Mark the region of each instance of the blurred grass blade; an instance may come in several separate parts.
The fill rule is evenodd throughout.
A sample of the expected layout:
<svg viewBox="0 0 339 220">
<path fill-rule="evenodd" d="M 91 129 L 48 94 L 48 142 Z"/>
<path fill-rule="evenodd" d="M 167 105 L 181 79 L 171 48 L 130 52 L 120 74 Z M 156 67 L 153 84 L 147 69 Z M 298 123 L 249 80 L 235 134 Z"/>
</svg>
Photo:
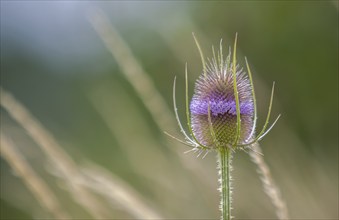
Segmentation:
<svg viewBox="0 0 339 220">
<path fill-rule="evenodd" d="M 166 130 L 170 127 L 176 127 L 175 120 L 172 115 L 172 114 L 165 101 L 157 90 L 152 80 L 139 63 L 126 43 L 110 23 L 107 17 L 101 10 L 97 9 L 88 17 L 95 30 L 99 35 L 107 48 L 111 53 L 117 62 L 123 73 L 136 92 L 152 115 L 155 121 L 162 130 Z"/>
<path fill-rule="evenodd" d="M 1 132 L 1 138 L 0 136 L 1 146 L 0 151 L 1 155 L 8 163 L 19 177 L 21 178 L 24 183 L 40 204 L 43 207 L 49 212 L 57 219 L 71 219 L 70 215 L 62 208 L 57 198 L 53 192 L 44 181 L 33 169 L 20 152 L 16 150 L 14 145 L 8 137 Z"/>
<path fill-rule="evenodd" d="M 118 202 L 122 206 L 137 219 L 162 219 L 162 217 L 152 209 L 146 205 L 146 199 L 142 197 L 139 193 L 132 188 L 126 183 L 103 168 L 93 164 L 89 164 L 91 165 L 86 167 L 81 170 L 85 177 L 82 182 L 85 186 L 90 188 L 94 191 L 100 194 L 104 197 L 110 202 L 114 205 Z"/>
<path fill-rule="evenodd" d="M 123 194 L 124 201 L 128 200 L 133 201 L 134 207 L 131 207 L 131 203 L 123 203 L 122 207 L 132 215 L 138 218 L 143 219 L 147 218 L 160 219 L 159 215 L 141 203 L 145 199 L 133 200 L 134 196 L 137 197 L 138 193 L 117 177 L 113 178 L 112 173 L 108 183 L 99 181 L 107 179 L 108 174 L 106 172 L 103 177 L 104 172 L 96 173 L 91 170 L 90 175 L 82 172 L 84 169 L 77 166 L 69 155 L 60 147 L 49 132 L 41 126 L 38 121 L 31 116 L 29 112 L 7 92 L 1 88 L 1 106 L 5 108 L 8 112 L 28 133 L 39 145 L 53 163 L 54 167 L 60 176 L 66 183 L 70 192 L 73 196 L 74 200 L 84 207 L 95 219 L 107 219 L 111 217 L 103 204 L 99 203 L 99 200 L 90 193 L 91 190 L 106 197 L 109 196 L 111 201 L 120 202 Z M 1 136 L 1 145 L 3 145 L 3 140 L 7 140 Z M 88 176 L 93 176 L 91 181 Z M 96 182 L 92 182 L 94 178 Z M 128 188 L 128 192 L 124 190 Z M 100 191 L 105 188 L 105 191 Z"/>
<path fill-rule="evenodd" d="M 140 64 L 134 56 L 129 47 L 119 34 L 111 24 L 108 18 L 103 11 L 96 9 L 89 15 L 89 20 L 97 33 L 101 38 L 107 48 L 114 57 L 126 78 L 133 87 L 145 106 L 152 116 L 155 122 L 161 130 L 166 131 L 171 130 L 171 132 L 177 130 L 176 120 L 166 102 L 156 88 L 152 80 L 146 72 L 145 72 Z M 181 151 L 173 147 L 168 148 L 175 153 L 184 167 L 188 170 L 193 171 L 195 175 L 199 179 L 201 183 L 206 183 L 210 186 L 214 185 L 210 178 L 203 178 L 203 176 L 208 176 L 208 175 L 197 161 L 184 156 Z M 178 132 L 173 134 L 177 136 Z M 203 171 L 206 173 L 202 175 Z"/>
<path fill-rule="evenodd" d="M 24 128 L 30 136 L 40 147 L 55 167 L 62 175 L 63 179 L 67 185 L 69 192 L 73 195 L 73 199 L 92 215 L 96 219 L 104 219 L 108 211 L 106 211 L 103 205 L 89 192 L 85 188 L 78 184 L 78 178 L 80 178 L 77 166 L 68 154 L 59 145 L 54 138 L 30 113 L 23 105 L 14 99 L 11 94 L 0 88 L 0 96 L 1 106 L 10 114 L 12 118 Z"/>
<path fill-rule="evenodd" d="M 282 220 L 289 219 L 288 211 L 285 203 L 283 199 L 282 198 L 280 191 L 272 177 L 270 170 L 267 164 L 265 163 L 264 158 L 262 155 L 262 151 L 258 143 L 254 143 L 252 146 L 253 151 L 250 151 L 249 154 L 253 162 L 258 166 L 258 170 L 257 171 L 260 176 L 265 193 L 267 194 L 275 208 L 276 214 L 278 218 Z"/>
</svg>

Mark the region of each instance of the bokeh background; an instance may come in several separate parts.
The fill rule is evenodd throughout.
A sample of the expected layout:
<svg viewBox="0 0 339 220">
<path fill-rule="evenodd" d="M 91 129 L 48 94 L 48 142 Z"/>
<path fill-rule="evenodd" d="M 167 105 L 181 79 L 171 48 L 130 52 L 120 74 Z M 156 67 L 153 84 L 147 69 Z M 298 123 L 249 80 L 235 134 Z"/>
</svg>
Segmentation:
<svg viewBox="0 0 339 220">
<path fill-rule="evenodd" d="M 1 87 L 16 98 L 56 141 L 78 167 L 77 172 L 84 174 L 92 172 L 91 178 L 70 187 L 70 178 L 64 177 L 55 165 L 55 161 L 64 162 L 57 154 L 48 156 L 27 130 L 15 120 L 5 108 L 1 107 L 1 131 L 35 172 L 48 186 L 64 212 L 73 218 L 98 218 L 103 217 L 111 219 L 140 218 L 150 212 L 150 216 L 175 219 L 219 219 L 218 205 L 219 201 L 215 153 L 210 153 L 203 159 L 191 153 L 183 154 L 189 149 L 164 135 L 163 130 L 179 136 L 172 108 L 172 88 L 174 76 L 177 76 L 177 100 L 180 116 L 184 117 L 184 65 L 188 62 L 190 95 L 193 89 L 194 81 L 202 71 L 199 54 L 192 37 L 192 31 L 196 34 L 206 55 L 211 57 L 211 45 L 217 46 L 222 37 L 225 50 L 233 44 L 234 36 L 238 33 L 238 60 L 242 66 L 246 55 L 252 68 L 257 94 L 259 113 L 259 126 L 263 124 L 267 109 L 272 81 L 277 82 L 272 116 L 282 113 L 282 118 L 261 144 L 267 163 L 287 205 L 292 219 L 338 219 L 338 1 L 332 1 L 94 1 L 1 1 Z M 233 162 L 233 213 L 237 219 L 276 219 L 274 208 L 263 191 L 255 166 L 245 152 L 240 151 L 235 154 Z M 30 219 L 55 217 L 39 201 L 5 159 L 1 156 L 1 219 Z M 90 193 L 89 208 L 81 202 L 86 200 L 78 189 L 80 187 Z M 99 182 L 101 176 L 111 179 L 109 183 Z"/>
</svg>

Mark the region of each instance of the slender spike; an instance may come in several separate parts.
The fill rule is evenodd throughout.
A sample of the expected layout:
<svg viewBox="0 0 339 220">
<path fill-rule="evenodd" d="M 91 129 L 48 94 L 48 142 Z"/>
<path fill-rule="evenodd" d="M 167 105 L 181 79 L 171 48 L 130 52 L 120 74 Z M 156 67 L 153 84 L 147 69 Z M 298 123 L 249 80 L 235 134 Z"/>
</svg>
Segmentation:
<svg viewBox="0 0 339 220">
<path fill-rule="evenodd" d="M 195 41 L 197 48 L 198 48 L 202 63 L 203 67 L 203 73 L 206 78 L 207 73 L 206 72 L 206 65 L 204 56 L 202 50 L 198 41 L 193 31 L 192 33 L 193 37 Z"/>
<path fill-rule="evenodd" d="M 199 158 L 204 151 L 205 150 L 199 150 L 198 155 L 197 153 L 197 158 Z"/>
<path fill-rule="evenodd" d="M 182 124 L 181 124 L 179 116 L 177 111 L 176 100 L 176 77 L 174 78 L 173 89 L 173 103 L 175 115 L 177 122 L 180 128 L 181 133 L 185 136 L 185 138 L 191 142 L 193 142 L 193 140 L 188 136 L 183 128 Z"/>
<path fill-rule="evenodd" d="M 196 146 L 191 145 L 188 143 L 184 141 L 179 139 L 172 135 L 167 132 L 164 132 L 166 135 L 170 137 L 183 144 L 192 148 L 195 148 Z"/>
<path fill-rule="evenodd" d="M 237 37 L 237 33 L 236 33 L 234 45 L 233 60 L 233 80 L 234 92 L 236 103 L 237 124 L 236 139 L 235 137 L 234 146 L 238 145 L 237 144 L 240 136 L 241 129 L 241 125 L 240 110 L 239 97 L 237 87 L 236 70 L 236 53 Z"/>
<path fill-rule="evenodd" d="M 200 147 L 208 149 L 209 147 L 206 146 L 200 143 L 195 136 L 193 132 L 191 124 L 189 108 L 188 88 L 188 75 L 187 64 L 186 62 L 185 69 L 185 87 L 186 105 L 186 113 L 187 123 L 189 130 L 190 134 L 194 140 Z"/>
<path fill-rule="evenodd" d="M 223 50 L 222 45 L 222 38 L 220 41 L 220 47 L 219 45 L 220 49 L 219 48 L 220 52 L 219 50 L 220 55 L 220 59 L 219 63 L 220 67 L 220 72 L 222 75 L 224 64 L 223 55 L 223 53 L 222 48 Z"/>
<path fill-rule="evenodd" d="M 185 151 L 184 154 L 191 153 L 189 152 L 194 152 L 198 149 L 195 148 L 192 148 L 192 149 Z"/>
<path fill-rule="evenodd" d="M 263 137 L 267 135 L 267 134 L 274 126 L 277 122 L 281 116 L 281 114 L 278 115 L 278 116 L 269 128 L 258 138 L 258 141 L 260 141 Z"/>
<path fill-rule="evenodd" d="M 215 70 L 213 71 L 218 71 L 218 67 L 217 60 L 214 47 L 212 44 L 212 49 L 213 57 L 212 62 L 213 60 L 212 64 Z"/>
<path fill-rule="evenodd" d="M 213 67 L 214 63 L 213 65 L 214 60 L 212 60 L 208 58 L 207 57 L 208 65 L 206 67 L 206 71 L 209 72 L 213 72 Z"/>
<path fill-rule="evenodd" d="M 216 59 L 215 50 L 213 44 L 212 47 L 213 60 L 215 63 Z"/>
<path fill-rule="evenodd" d="M 207 149 L 206 152 L 202 158 L 203 159 L 208 155 L 209 151 Z"/>
<path fill-rule="evenodd" d="M 226 63 L 225 72 L 224 76 L 226 77 L 226 72 L 227 74 L 230 67 L 231 50 L 231 47 L 229 47 L 229 53 L 226 58 Z"/>
<path fill-rule="evenodd" d="M 253 124 L 251 132 L 248 138 L 249 139 L 254 135 L 256 127 L 257 119 L 257 113 L 256 98 L 254 86 L 252 75 L 248 62 L 246 57 L 245 56 L 245 60 L 248 72 L 250 82 L 251 86 L 252 94 L 254 109 L 254 113 Z"/>
</svg>

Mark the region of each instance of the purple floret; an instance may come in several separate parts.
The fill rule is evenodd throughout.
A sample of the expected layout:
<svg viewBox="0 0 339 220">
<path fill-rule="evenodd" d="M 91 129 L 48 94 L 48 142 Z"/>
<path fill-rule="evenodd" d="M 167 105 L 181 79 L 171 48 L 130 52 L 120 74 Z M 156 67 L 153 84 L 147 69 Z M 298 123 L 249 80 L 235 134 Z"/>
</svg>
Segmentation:
<svg viewBox="0 0 339 220">
<path fill-rule="evenodd" d="M 211 98 L 199 99 L 196 98 L 191 101 L 190 108 L 192 114 L 199 115 L 207 115 L 208 113 L 208 105 L 210 108 L 211 114 L 214 116 L 218 116 L 216 115 L 221 114 L 227 113 L 232 115 L 236 115 L 236 104 L 235 100 L 230 99 L 226 99 L 222 97 L 215 97 Z M 253 114 L 253 105 L 252 101 L 247 100 L 249 101 L 241 102 L 240 105 L 240 114 L 243 115 L 248 115 Z"/>
</svg>

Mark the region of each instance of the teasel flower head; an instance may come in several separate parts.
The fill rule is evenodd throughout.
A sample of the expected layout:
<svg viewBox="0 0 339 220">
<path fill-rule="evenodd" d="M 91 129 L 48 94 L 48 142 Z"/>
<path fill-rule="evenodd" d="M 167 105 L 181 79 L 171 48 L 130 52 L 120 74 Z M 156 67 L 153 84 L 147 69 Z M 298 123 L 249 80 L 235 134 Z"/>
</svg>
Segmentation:
<svg viewBox="0 0 339 220">
<path fill-rule="evenodd" d="M 265 123 L 258 135 L 255 135 L 256 131 L 257 113 L 255 92 L 253 84 L 252 75 L 246 58 L 245 58 L 247 73 L 237 63 L 236 55 L 237 35 L 234 43 L 233 54 L 229 48 L 228 56 L 224 58 L 223 53 L 222 41 L 220 41 L 220 49 L 216 54 L 212 46 L 213 58 L 206 61 L 200 46 L 196 38 L 193 33 L 194 39 L 197 45 L 201 58 L 203 66 L 203 70 L 201 75 L 196 82 L 193 96 L 190 105 L 188 100 L 187 63 L 185 68 L 186 88 L 186 114 L 189 136 L 185 131 L 179 118 L 177 111 L 175 91 L 176 83 L 176 79 L 174 80 L 173 91 L 173 100 L 176 117 L 181 131 L 185 137 L 185 141 L 179 139 L 171 135 L 168 135 L 186 145 L 192 147 L 191 151 L 198 152 L 198 155 L 213 150 L 218 150 L 226 148 L 233 150 L 238 148 L 251 150 L 250 146 L 256 142 L 261 140 L 271 129 L 280 117 L 280 114 L 268 129 L 269 119 L 272 106 L 274 89 L 274 82 L 272 89 L 268 112 Z"/>
</svg>

